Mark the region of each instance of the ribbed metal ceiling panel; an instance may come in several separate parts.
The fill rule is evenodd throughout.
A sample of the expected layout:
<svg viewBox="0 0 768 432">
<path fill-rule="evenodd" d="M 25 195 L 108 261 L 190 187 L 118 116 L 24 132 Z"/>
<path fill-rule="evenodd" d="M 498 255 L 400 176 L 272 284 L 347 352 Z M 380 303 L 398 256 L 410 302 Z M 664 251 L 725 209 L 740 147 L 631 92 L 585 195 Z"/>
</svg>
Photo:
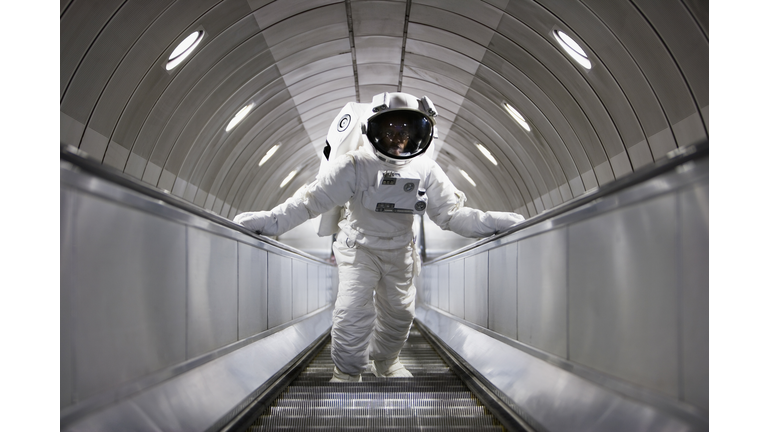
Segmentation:
<svg viewBox="0 0 768 432">
<path fill-rule="evenodd" d="M 198 0 L 76 0 L 62 3 L 60 83 L 61 140 L 130 175 L 229 218 L 242 211 L 269 209 L 315 177 L 329 124 L 347 101 L 368 102 L 375 93 L 400 90 L 430 97 L 437 105 L 440 137 L 434 157 L 475 206 L 487 210 L 516 211 L 530 217 L 648 165 L 675 148 L 687 146 L 708 137 L 708 4 L 697 0 L 527 0 L 511 2 L 504 0 L 311 0 Z M 179 42 L 198 29 L 205 33 L 196 51 L 175 69 L 165 70 L 166 61 Z M 554 30 L 565 31 L 584 49 L 593 67 L 586 69 L 568 57 L 556 40 Z M 254 109 L 231 131 L 224 130 L 235 114 L 251 102 Z M 502 106 L 505 101 L 521 113 L 532 130 L 523 129 Z M 478 151 L 477 142 L 488 148 L 499 162 L 495 166 Z M 270 148 L 279 144 L 278 152 L 262 167 L 258 164 Z M 295 169 L 298 175 L 282 189 L 279 184 Z M 459 172 L 463 169 L 478 185 L 473 187 Z"/>
</svg>

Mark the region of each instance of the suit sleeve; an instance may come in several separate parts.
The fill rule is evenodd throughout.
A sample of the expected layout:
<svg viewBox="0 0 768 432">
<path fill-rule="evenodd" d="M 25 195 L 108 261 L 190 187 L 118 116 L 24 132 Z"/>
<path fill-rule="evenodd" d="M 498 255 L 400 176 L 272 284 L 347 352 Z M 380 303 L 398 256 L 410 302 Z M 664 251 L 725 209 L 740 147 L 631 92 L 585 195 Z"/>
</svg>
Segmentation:
<svg viewBox="0 0 768 432">
<path fill-rule="evenodd" d="M 294 228 L 307 220 L 315 217 L 337 206 L 344 205 L 355 193 L 356 176 L 354 159 L 351 155 L 340 158 L 325 170 L 311 183 L 302 187 L 290 198 L 283 203 L 268 211 L 249 212 L 238 214 L 233 221 L 257 233 L 267 235 L 278 236 Z"/>
<path fill-rule="evenodd" d="M 466 237 L 476 238 L 485 237 L 504 231 L 525 220 L 523 216 L 518 213 L 490 211 L 486 212 L 473 208 L 465 207 L 466 196 L 454 186 L 442 169 L 435 162 L 428 173 L 427 188 L 428 205 L 427 213 L 432 221 L 433 221 L 444 230 L 449 230 Z"/>
</svg>

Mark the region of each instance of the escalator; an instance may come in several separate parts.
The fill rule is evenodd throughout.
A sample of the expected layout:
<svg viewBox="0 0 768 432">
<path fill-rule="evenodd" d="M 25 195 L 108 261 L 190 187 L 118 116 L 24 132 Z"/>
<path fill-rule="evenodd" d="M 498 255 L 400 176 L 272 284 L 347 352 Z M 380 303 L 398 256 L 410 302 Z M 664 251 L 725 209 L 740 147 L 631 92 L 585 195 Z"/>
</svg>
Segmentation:
<svg viewBox="0 0 768 432">
<path fill-rule="evenodd" d="M 330 338 L 326 336 L 316 349 L 316 354 L 298 367 L 304 370 L 294 372 L 297 376 L 278 391 L 274 391 L 270 402 L 268 395 L 253 405 L 249 412 L 241 415 L 237 424 L 227 429 L 252 432 L 282 430 L 355 430 L 360 431 L 383 430 L 486 431 L 533 430 L 498 409 L 495 416 L 480 399 L 493 400 L 488 391 L 478 395 L 469 388 L 454 371 L 441 357 L 425 335 L 425 331 L 416 322 L 400 356 L 401 362 L 413 373 L 413 378 L 378 379 L 370 373 L 364 373 L 361 383 L 329 383 L 333 373 L 333 365 L 330 354 Z"/>
</svg>

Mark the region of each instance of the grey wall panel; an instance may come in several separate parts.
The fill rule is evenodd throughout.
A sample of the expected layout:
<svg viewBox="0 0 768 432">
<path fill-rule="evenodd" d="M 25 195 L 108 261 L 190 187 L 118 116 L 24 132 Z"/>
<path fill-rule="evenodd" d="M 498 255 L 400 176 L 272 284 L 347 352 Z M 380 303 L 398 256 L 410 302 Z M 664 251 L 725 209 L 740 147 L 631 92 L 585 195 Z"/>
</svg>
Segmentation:
<svg viewBox="0 0 768 432">
<path fill-rule="evenodd" d="M 450 310 L 450 263 L 443 263 L 438 266 L 438 307 L 443 310 L 448 311 Z"/>
<path fill-rule="evenodd" d="M 542 359 L 490 335 L 434 310 L 418 307 L 416 313 L 419 320 L 434 334 L 458 354 L 463 360 L 497 388 L 508 399 L 514 401 L 515 407 L 524 412 L 526 419 L 533 419 L 535 430 L 559 431 L 626 432 L 671 431 L 688 432 L 709 430 L 707 414 L 692 415 L 653 407 L 636 399 L 618 396 L 616 392 L 559 367 L 555 363 Z"/>
<path fill-rule="evenodd" d="M 709 407 L 709 297 L 709 220 L 708 216 L 709 202 L 709 185 L 701 185 L 679 193 L 680 214 L 681 286 L 680 304 L 682 347 L 682 399 L 705 409 Z"/>
<path fill-rule="evenodd" d="M 187 356 L 191 358 L 207 353 L 237 340 L 238 311 L 237 242 L 202 230 L 189 227 L 188 232 L 188 245 L 187 249 L 189 265 L 188 269 Z"/>
<path fill-rule="evenodd" d="M 61 292 L 73 304 L 72 345 L 74 352 L 75 399 L 82 399 L 115 386 L 132 378 L 156 371 L 185 359 L 186 276 L 185 237 L 184 227 L 155 216 L 88 195 L 80 195 L 73 204 L 77 209 L 77 218 L 73 221 L 72 250 L 76 251 L 68 270 L 73 277 L 72 292 Z"/>
<path fill-rule="evenodd" d="M 308 281 L 307 283 L 308 272 L 307 263 L 297 259 L 292 259 L 292 289 L 293 293 L 292 297 L 293 313 L 292 317 L 299 317 L 307 313 L 308 307 Z"/>
<path fill-rule="evenodd" d="M 243 243 L 238 243 L 238 339 L 243 339 L 268 329 L 267 318 L 268 314 L 267 293 L 267 252 Z"/>
<path fill-rule="evenodd" d="M 626 207 L 568 226 L 569 337 L 570 359 L 577 362 L 673 396 L 677 396 L 678 364 L 677 282 L 676 215 L 676 203 L 673 195 L 667 195 L 642 204 Z"/>
<path fill-rule="evenodd" d="M 517 263 L 518 253 L 517 244 L 513 243 L 489 251 L 488 273 L 489 277 L 489 329 L 513 339 L 517 339 Z"/>
<path fill-rule="evenodd" d="M 270 252 L 268 256 L 268 303 L 269 307 L 268 318 L 268 327 L 271 328 L 287 322 L 292 319 L 292 315 L 291 262 L 291 258 L 278 255 Z"/>
<path fill-rule="evenodd" d="M 483 252 L 466 258 L 464 269 L 465 273 L 464 310 L 464 318 L 468 321 L 484 327 L 488 327 L 488 252 Z"/>
<path fill-rule="evenodd" d="M 566 257 L 567 233 L 564 228 L 521 240 L 518 245 L 519 250 L 518 283 L 518 340 L 564 358 L 567 357 L 567 264 Z"/>
<path fill-rule="evenodd" d="M 450 306 L 449 311 L 456 316 L 460 318 L 464 318 L 464 292 L 465 286 L 464 273 L 464 259 L 459 259 L 449 263 L 449 286 Z"/>
<path fill-rule="evenodd" d="M 73 343 L 75 335 L 73 327 L 73 309 L 72 294 L 75 289 L 72 272 L 66 270 L 74 267 L 75 263 L 73 246 L 74 232 L 73 228 L 76 212 L 76 200 L 75 195 L 72 191 L 62 188 L 60 194 L 60 303 L 60 358 L 59 364 L 60 372 L 60 407 L 64 408 L 73 402 L 75 384 L 74 379 L 75 354 Z"/>
<path fill-rule="evenodd" d="M 321 269 L 319 265 L 313 264 L 308 264 L 307 297 L 307 307 L 308 311 L 315 311 L 319 306 L 318 300 L 320 295 L 320 289 L 321 287 L 325 288 L 326 284 L 324 283 L 324 279 L 320 280 Z"/>
<path fill-rule="evenodd" d="M 437 306 L 437 293 L 436 289 L 437 287 L 436 280 L 437 276 L 436 271 L 436 267 L 431 266 L 422 267 L 422 272 L 419 277 L 421 280 L 421 285 L 417 287 L 417 302 L 423 302 L 430 305 Z"/>
</svg>

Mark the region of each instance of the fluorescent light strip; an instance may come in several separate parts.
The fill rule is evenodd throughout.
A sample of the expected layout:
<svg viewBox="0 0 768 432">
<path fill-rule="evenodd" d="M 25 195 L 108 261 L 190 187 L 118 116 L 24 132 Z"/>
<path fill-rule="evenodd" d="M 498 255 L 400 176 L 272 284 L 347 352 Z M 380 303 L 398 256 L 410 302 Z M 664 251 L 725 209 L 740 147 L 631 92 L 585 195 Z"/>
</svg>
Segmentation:
<svg viewBox="0 0 768 432">
<path fill-rule="evenodd" d="M 460 169 L 460 172 L 470 184 L 474 187 L 476 187 L 476 183 L 473 180 L 464 170 Z"/>
<path fill-rule="evenodd" d="M 482 154 L 495 165 L 497 166 L 498 164 L 497 160 L 495 158 L 489 150 L 484 146 L 482 144 L 476 143 L 475 145 Z"/>
<path fill-rule="evenodd" d="M 558 42 L 568 54 L 582 66 L 587 69 L 591 69 L 591 63 L 585 52 L 576 41 L 575 41 L 569 36 L 560 30 L 556 30 L 554 33 Z"/>
<path fill-rule="evenodd" d="M 504 102 L 503 105 L 506 110 L 526 131 L 531 131 L 530 127 L 525 119 L 519 112 L 506 102 Z"/>
<path fill-rule="evenodd" d="M 278 145 L 275 145 L 269 150 L 267 152 L 264 156 L 260 161 L 258 165 L 259 166 L 261 166 L 269 159 L 274 155 L 280 146 L 280 144 L 276 144 Z"/>
<path fill-rule="evenodd" d="M 253 104 L 251 103 L 242 108 L 232 119 L 227 126 L 226 129 L 227 132 L 234 128 L 251 110 L 253 108 Z"/>
<path fill-rule="evenodd" d="M 288 174 L 288 176 L 284 179 L 280 185 L 280 188 L 282 188 L 288 184 L 295 176 L 296 175 L 298 170 L 293 170 L 292 172 Z"/>
<path fill-rule="evenodd" d="M 166 67 L 167 70 L 171 70 L 177 66 L 194 51 L 202 39 L 203 31 L 197 31 L 187 36 L 187 37 L 177 46 L 169 57 Z"/>
</svg>

